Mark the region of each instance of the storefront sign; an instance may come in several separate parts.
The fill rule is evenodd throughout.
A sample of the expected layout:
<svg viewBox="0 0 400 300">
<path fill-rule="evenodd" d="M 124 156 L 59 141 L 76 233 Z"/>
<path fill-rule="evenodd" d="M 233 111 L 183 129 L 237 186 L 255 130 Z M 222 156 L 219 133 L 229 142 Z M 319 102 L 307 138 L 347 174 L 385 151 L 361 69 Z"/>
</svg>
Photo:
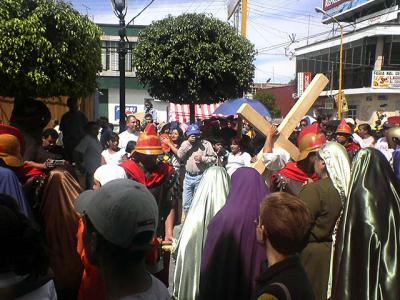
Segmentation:
<svg viewBox="0 0 400 300">
<path fill-rule="evenodd" d="M 400 71 L 375 71 L 375 69 L 372 73 L 372 82 L 371 84 L 372 88 L 394 88 L 399 89 L 400 87 Z"/>
<path fill-rule="evenodd" d="M 126 116 L 131 115 L 137 113 L 138 109 L 138 107 L 133 105 L 126 105 L 125 110 L 125 114 Z M 118 105 L 116 105 L 114 110 L 115 116 L 115 120 L 118 121 L 119 119 L 120 110 L 120 106 Z"/>
<path fill-rule="evenodd" d="M 309 85 L 311 83 L 312 77 L 312 73 L 310 72 L 299 72 L 297 76 L 297 97 L 300 97 L 305 90 Z"/>
</svg>

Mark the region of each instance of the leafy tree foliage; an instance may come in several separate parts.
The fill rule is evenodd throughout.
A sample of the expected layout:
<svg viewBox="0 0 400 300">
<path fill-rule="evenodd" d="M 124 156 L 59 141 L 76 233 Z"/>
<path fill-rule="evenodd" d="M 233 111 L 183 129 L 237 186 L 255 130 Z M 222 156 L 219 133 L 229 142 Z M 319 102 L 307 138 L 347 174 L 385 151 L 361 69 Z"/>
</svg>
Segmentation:
<svg viewBox="0 0 400 300">
<path fill-rule="evenodd" d="M 257 91 L 253 98 L 260 101 L 270 112 L 273 118 L 281 117 L 280 116 L 280 109 L 277 105 L 276 107 L 275 99 L 274 95 L 269 92 L 265 91 Z"/>
<path fill-rule="evenodd" d="M 80 15 L 71 5 L 59 0 L 0 0 L 0 82 L 0 94 L 4 96 L 57 96 L 61 95 L 80 96 L 87 96 L 95 90 L 97 73 L 101 70 L 101 44 L 100 39 L 101 31 L 88 17 Z"/>
<path fill-rule="evenodd" d="M 141 32 L 134 54 L 135 65 L 137 69 L 137 77 L 144 84 L 148 86 L 149 92 L 153 97 L 170 102 L 188 104 L 213 103 L 240 96 L 245 92 L 249 90 L 253 80 L 254 68 L 253 64 L 255 53 L 253 45 L 246 39 L 238 35 L 229 24 L 203 14 L 186 14 L 176 17 L 170 16 L 160 21 L 154 22 Z"/>
</svg>

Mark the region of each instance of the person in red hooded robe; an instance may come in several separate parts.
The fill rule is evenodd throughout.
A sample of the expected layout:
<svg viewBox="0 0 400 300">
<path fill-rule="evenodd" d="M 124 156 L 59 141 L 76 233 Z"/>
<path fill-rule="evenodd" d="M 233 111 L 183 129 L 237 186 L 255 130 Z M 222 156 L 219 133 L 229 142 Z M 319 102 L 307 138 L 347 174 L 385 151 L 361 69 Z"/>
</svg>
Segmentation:
<svg viewBox="0 0 400 300">
<path fill-rule="evenodd" d="M 272 176 L 271 192 L 276 192 L 280 191 L 287 192 L 293 195 L 297 196 L 305 183 L 311 181 L 317 181 L 318 177 L 314 170 L 314 164 L 316 157 L 316 153 L 321 146 L 327 142 L 325 136 L 320 130 L 319 125 L 316 123 L 304 128 L 300 133 L 298 139 L 298 145 L 300 152 L 300 154 L 296 162 L 289 161 L 285 166 L 285 167 Z"/>
<path fill-rule="evenodd" d="M 171 242 L 172 238 L 173 226 L 175 218 L 175 205 L 169 200 L 173 199 L 170 194 L 172 190 L 171 188 L 177 178 L 174 168 L 163 161 L 158 161 L 158 156 L 163 153 L 161 142 L 156 132 L 154 124 L 150 123 L 146 127 L 144 131 L 140 133 L 134 152 L 132 154 L 132 159 L 125 161 L 121 165 L 125 170 L 129 178 L 146 186 L 154 196 L 157 202 L 159 210 L 159 219 L 157 232 L 157 236 L 167 242 Z M 148 256 L 147 262 L 152 272 L 163 282 L 168 286 L 168 273 L 169 255 L 165 255 L 158 260 L 155 254 L 157 241 L 153 240 L 153 257 Z"/>
</svg>

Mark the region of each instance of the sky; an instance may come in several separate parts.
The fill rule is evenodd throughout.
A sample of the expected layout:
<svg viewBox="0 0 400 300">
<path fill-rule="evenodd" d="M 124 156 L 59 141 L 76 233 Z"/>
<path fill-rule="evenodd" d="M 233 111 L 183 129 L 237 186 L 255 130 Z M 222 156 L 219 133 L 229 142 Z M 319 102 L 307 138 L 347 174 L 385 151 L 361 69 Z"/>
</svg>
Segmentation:
<svg viewBox="0 0 400 300">
<path fill-rule="evenodd" d="M 309 39 L 309 42 L 327 38 L 332 25 L 325 25 L 321 24 L 322 15 L 315 12 L 314 7 L 322 7 L 322 0 L 282 0 L 278 1 L 262 0 L 248 0 L 248 10 L 247 37 L 255 46 L 257 53 L 255 64 L 256 68 L 254 82 L 265 82 L 269 79 L 275 83 L 286 83 L 295 78 L 295 61 L 293 57 L 295 48 L 306 45 L 308 36 L 324 33 L 313 39 Z M 205 13 L 227 22 L 227 0 L 155 0 L 153 4 L 134 21 L 136 25 L 149 25 L 153 21 L 162 19 L 169 15 L 177 16 L 183 13 Z M 96 23 L 106 23 L 117 24 L 118 20 L 113 12 L 110 0 L 65 0 L 72 4 L 80 13 L 89 15 Z M 128 9 L 126 20 L 129 20 L 151 1 L 149 0 L 128 0 Z M 291 44 L 291 40 L 296 41 Z"/>
</svg>

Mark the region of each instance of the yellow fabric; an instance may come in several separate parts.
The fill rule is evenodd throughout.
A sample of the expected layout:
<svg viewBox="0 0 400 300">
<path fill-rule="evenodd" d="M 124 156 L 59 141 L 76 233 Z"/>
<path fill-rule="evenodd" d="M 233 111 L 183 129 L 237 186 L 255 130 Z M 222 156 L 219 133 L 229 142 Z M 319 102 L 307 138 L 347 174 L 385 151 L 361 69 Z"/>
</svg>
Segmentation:
<svg viewBox="0 0 400 300">
<path fill-rule="evenodd" d="M 259 300 L 280 300 L 277 298 L 273 295 L 266 293 L 263 294 L 256 299 Z"/>
</svg>

